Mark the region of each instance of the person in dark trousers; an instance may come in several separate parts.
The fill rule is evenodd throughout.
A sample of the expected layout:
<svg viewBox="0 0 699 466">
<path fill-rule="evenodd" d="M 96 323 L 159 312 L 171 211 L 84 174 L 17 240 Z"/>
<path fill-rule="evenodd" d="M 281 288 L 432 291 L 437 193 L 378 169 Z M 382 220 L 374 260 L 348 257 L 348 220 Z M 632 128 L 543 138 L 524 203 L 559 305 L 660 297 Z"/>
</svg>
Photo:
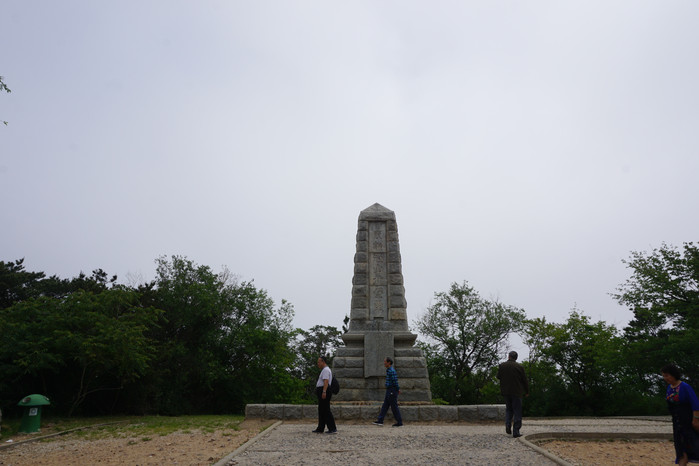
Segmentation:
<svg viewBox="0 0 699 466">
<path fill-rule="evenodd" d="M 673 430 L 673 439 L 676 456 L 675 463 L 683 466 L 689 463 L 699 462 L 699 398 L 690 385 L 681 380 L 681 372 L 677 366 L 671 364 L 664 366 L 661 370 L 664 379 L 667 384 L 666 397 L 668 408 L 672 416 Z"/>
<path fill-rule="evenodd" d="M 397 402 L 400 391 L 398 381 L 397 374 L 393 366 L 393 360 L 389 357 L 384 358 L 384 365 L 386 368 L 386 378 L 385 382 L 386 390 L 385 398 L 377 420 L 373 423 L 383 427 L 383 421 L 390 405 L 390 407 L 396 422 L 392 427 L 399 427 L 403 425 L 402 418 Z"/>
<path fill-rule="evenodd" d="M 500 364 L 498 368 L 497 377 L 500 381 L 501 394 L 505 397 L 506 411 L 505 425 L 507 434 L 512 434 L 515 438 L 521 436 L 520 430 L 522 423 L 522 400 L 523 396 L 528 396 L 529 392 L 529 387 L 527 378 L 522 365 L 516 362 L 518 355 L 516 351 L 510 351 L 506 362 Z"/>
<path fill-rule="evenodd" d="M 327 359 L 324 355 L 318 358 L 317 365 L 321 370 L 316 385 L 316 393 L 318 400 L 318 427 L 311 432 L 323 434 L 326 425 L 328 429 L 327 434 L 337 434 L 337 430 L 334 418 L 330 408 L 330 403 L 332 395 L 330 388 L 332 380 L 332 373 L 327 363 Z"/>
</svg>

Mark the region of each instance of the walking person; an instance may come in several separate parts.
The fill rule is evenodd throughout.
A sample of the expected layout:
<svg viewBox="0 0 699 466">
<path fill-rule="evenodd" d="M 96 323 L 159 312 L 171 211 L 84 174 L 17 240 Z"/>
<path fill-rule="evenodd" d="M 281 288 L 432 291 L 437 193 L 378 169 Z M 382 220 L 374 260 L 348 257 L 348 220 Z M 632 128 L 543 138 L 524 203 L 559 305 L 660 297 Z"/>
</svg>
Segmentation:
<svg viewBox="0 0 699 466">
<path fill-rule="evenodd" d="M 673 439 L 676 456 L 675 463 L 682 466 L 692 462 L 699 462 L 699 399 L 690 385 L 685 382 L 681 381 L 681 373 L 678 367 L 674 365 L 666 365 L 661 370 L 664 381 L 668 384 L 666 390 L 666 399 L 669 410 L 672 416 L 673 430 Z"/>
<path fill-rule="evenodd" d="M 337 434 L 337 430 L 334 418 L 330 408 L 330 402 L 332 395 L 330 388 L 332 380 L 332 373 L 327 363 L 327 359 L 324 355 L 318 358 L 317 365 L 321 370 L 316 385 L 316 393 L 318 400 L 318 427 L 311 432 L 323 434 L 326 425 L 328 429 L 327 434 Z"/>
<path fill-rule="evenodd" d="M 397 374 L 393 365 L 393 360 L 389 357 L 384 358 L 384 365 L 386 368 L 386 377 L 385 381 L 386 391 L 385 398 L 377 420 L 373 423 L 382 427 L 384 419 L 390 405 L 390 407 L 396 422 L 392 427 L 398 427 L 403 426 L 402 417 L 397 403 L 400 391 L 398 381 Z"/>
<path fill-rule="evenodd" d="M 501 394 L 505 397 L 506 415 L 505 420 L 506 432 L 516 438 L 521 436 L 520 430 L 522 423 L 522 400 L 523 396 L 528 396 L 529 392 L 529 387 L 527 378 L 522 365 L 516 362 L 518 355 L 516 351 L 510 351 L 506 362 L 500 364 L 497 373 L 497 377 L 500 381 Z"/>
</svg>

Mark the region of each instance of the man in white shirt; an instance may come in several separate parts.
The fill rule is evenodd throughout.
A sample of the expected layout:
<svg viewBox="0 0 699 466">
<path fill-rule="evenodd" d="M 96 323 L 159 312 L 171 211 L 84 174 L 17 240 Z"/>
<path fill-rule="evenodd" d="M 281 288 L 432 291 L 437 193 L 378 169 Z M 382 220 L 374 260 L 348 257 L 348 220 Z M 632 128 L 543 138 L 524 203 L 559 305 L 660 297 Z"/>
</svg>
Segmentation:
<svg viewBox="0 0 699 466">
<path fill-rule="evenodd" d="M 327 434 L 337 434 L 337 430 L 333 414 L 330 409 L 330 402 L 332 395 L 330 388 L 332 380 L 332 373 L 327 363 L 327 359 L 324 355 L 318 358 L 317 365 L 321 370 L 316 385 L 316 394 L 318 398 L 318 427 L 311 432 L 318 433 L 323 433 L 326 425 L 328 429 Z"/>
</svg>

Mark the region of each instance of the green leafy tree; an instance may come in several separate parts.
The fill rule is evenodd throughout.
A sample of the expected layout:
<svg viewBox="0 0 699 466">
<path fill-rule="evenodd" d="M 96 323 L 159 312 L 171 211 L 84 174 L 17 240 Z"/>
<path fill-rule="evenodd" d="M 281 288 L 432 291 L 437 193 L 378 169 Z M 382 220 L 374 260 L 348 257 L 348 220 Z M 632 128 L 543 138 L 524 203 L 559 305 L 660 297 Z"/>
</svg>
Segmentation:
<svg viewBox="0 0 699 466">
<path fill-rule="evenodd" d="M 443 398 L 452 403 L 471 403 L 480 401 L 480 390 L 491 380 L 492 369 L 497 363 L 508 340 L 508 336 L 521 328 L 525 315 L 523 310 L 494 301 L 481 298 L 475 289 L 465 282 L 461 284 L 453 283 L 448 292 L 435 292 L 435 301 L 416 322 L 417 330 L 428 340 L 420 345 L 425 352 L 430 372 L 433 394 L 436 398 Z"/>
<path fill-rule="evenodd" d="M 6 262 L 0 260 L 0 309 L 9 307 L 14 304 L 31 298 L 42 297 L 48 297 L 63 298 L 76 291 L 88 291 L 98 293 L 106 290 L 115 285 L 118 276 L 108 277 L 108 274 L 101 269 L 95 269 L 89 277 L 81 272 L 78 276 L 70 280 L 60 278 L 56 276 L 46 277 L 45 272 L 31 272 L 26 270 L 24 266 L 24 259 Z"/>
<path fill-rule="evenodd" d="M 158 343 L 156 370 L 151 373 L 141 397 L 148 395 L 152 398 L 141 399 L 141 404 L 164 414 L 190 413 L 204 410 L 211 403 L 213 386 L 226 375 L 225 363 L 226 351 L 221 345 L 225 315 L 231 305 L 226 302 L 225 288 L 230 285 L 223 273 L 219 276 L 206 266 L 199 266 L 186 258 L 174 256 L 169 260 L 164 257 L 156 259 L 157 278 L 153 284 L 143 286 L 142 289 L 152 305 L 164 311 L 163 318 L 157 327 L 152 330 L 152 336 Z"/>
<path fill-rule="evenodd" d="M 160 312 L 152 308 L 143 308 L 139 303 L 137 293 L 126 289 L 117 288 L 96 293 L 82 291 L 73 293 L 60 305 L 66 308 L 71 320 L 65 328 L 54 331 L 55 339 L 70 359 L 74 370 L 77 387 L 69 415 L 92 393 L 108 390 L 121 390 L 125 382 L 131 382 L 145 374 L 154 355 L 154 345 L 146 336 L 146 331 L 154 325 Z"/>
<path fill-rule="evenodd" d="M 522 362 L 529 380 L 530 396 L 524 406 L 525 414 L 532 416 L 540 416 L 555 415 L 561 411 L 561 406 L 567 403 L 568 395 L 566 386 L 554 361 L 547 357 L 550 341 L 556 329 L 556 325 L 549 322 L 544 318 L 525 319 L 522 334 L 522 340 L 528 346 L 529 352 L 528 360 Z"/>
<path fill-rule="evenodd" d="M 141 396 L 141 406 L 155 406 L 157 411 L 167 414 L 203 412 L 240 412 L 247 402 L 276 402 L 292 399 L 302 392 L 299 382 L 294 380 L 291 375 L 295 356 L 292 348 L 293 332 L 291 326 L 293 307 L 284 301 L 278 309 L 264 290 L 258 290 L 252 283 L 240 282 L 225 269 L 217 275 L 208 266 L 198 265 L 183 257 L 173 256 L 170 260 L 163 258 L 157 259 L 157 277 L 155 283 L 142 287 L 154 306 L 164 311 L 163 321 L 153 332 L 153 337 L 159 342 L 157 371 L 152 374 L 148 389 Z"/>
<path fill-rule="evenodd" d="M 581 311 L 574 309 L 570 313 L 566 322 L 560 324 L 547 322 L 542 318 L 528 320 L 525 325 L 524 342 L 530 346 L 530 384 L 531 398 L 538 399 L 539 415 L 611 415 L 632 414 L 643 406 L 647 401 L 628 380 L 628 362 L 624 357 L 624 340 L 615 327 L 602 321 L 593 322 Z M 613 398 L 608 395 L 614 393 Z"/>
<path fill-rule="evenodd" d="M 1 392 L 12 391 L 12 385 L 17 384 L 25 375 L 40 381 L 40 388 L 43 393 L 49 393 L 49 385 L 46 378 L 52 373 L 58 373 L 60 369 L 66 365 L 67 356 L 58 351 L 54 331 L 57 327 L 57 322 L 62 316 L 60 309 L 60 301 L 50 298 L 41 297 L 21 301 L 0 311 L 0 364 L 0 380 Z"/>
<path fill-rule="evenodd" d="M 577 310 L 573 310 L 565 323 L 548 326 L 543 357 L 555 363 L 558 370 L 569 387 L 583 396 L 593 390 L 605 388 L 618 377 L 618 372 L 613 370 L 616 365 L 612 362 L 621 356 L 618 333 L 616 328 L 601 321 L 596 323 L 591 322 L 589 317 Z"/>
<path fill-rule="evenodd" d="M 264 290 L 257 289 L 250 283 L 246 283 L 240 288 L 241 296 L 239 304 L 231 315 L 231 325 L 224 336 L 224 346 L 230 350 L 228 359 L 231 363 L 227 380 L 227 390 L 233 397 L 231 409 L 239 413 L 247 403 L 290 403 L 299 402 L 303 391 L 303 381 L 294 377 L 293 372 L 296 355 L 293 347 L 295 332 L 291 326 L 294 314 L 293 305 L 283 300 L 280 307 L 276 308 L 273 301 Z"/>
<path fill-rule="evenodd" d="M 632 272 L 631 277 L 617 289 L 618 293 L 612 295 L 620 304 L 628 306 L 635 316 L 623 331 L 629 342 L 629 358 L 633 363 L 637 380 L 649 390 L 658 391 L 662 383 L 658 375 L 660 367 L 670 362 L 677 364 L 683 371 L 688 382 L 696 386 L 699 382 L 699 367 L 696 362 L 697 347 L 699 343 L 699 247 L 689 241 L 679 248 L 663 243 L 660 247 L 649 252 L 631 252 L 631 259 L 623 261 Z"/>
<path fill-rule="evenodd" d="M 12 385 L 20 382 L 30 384 L 40 381 L 41 391 L 51 395 L 60 410 L 64 410 L 71 416 L 90 396 L 98 392 L 120 390 L 125 382 L 136 379 L 146 372 L 153 354 L 153 348 L 145 333 L 157 319 L 157 311 L 141 307 L 138 302 L 138 294 L 130 290 L 119 288 L 95 293 L 81 291 L 73 293 L 64 298 L 41 297 L 24 300 L 0 311 L 0 333 L 3 337 L 0 347 L 0 370 L 4 375 L 3 382 Z"/>
<path fill-rule="evenodd" d="M 0 261 L 0 309 L 7 308 L 18 302 L 40 295 L 38 288 L 38 284 L 46 275 L 42 272 L 30 272 L 25 270 L 23 262 L 24 258 L 19 260 L 7 262 Z"/>
</svg>

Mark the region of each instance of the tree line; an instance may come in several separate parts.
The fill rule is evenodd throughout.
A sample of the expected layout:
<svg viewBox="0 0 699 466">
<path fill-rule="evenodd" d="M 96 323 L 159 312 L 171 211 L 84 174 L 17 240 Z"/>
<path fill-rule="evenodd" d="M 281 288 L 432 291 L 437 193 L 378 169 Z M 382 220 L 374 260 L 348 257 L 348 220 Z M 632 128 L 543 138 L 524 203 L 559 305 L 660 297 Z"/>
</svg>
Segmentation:
<svg viewBox="0 0 699 466">
<path fill-rule="evenodd" d="M 633 312 L 633 318 L 625 328 L 619 329 L 603 321 L 595 322 L 580 309 L 572 309 L 564 322 L 551 322 L 544 318 L 527 318 L 524 310 L 483 298 L 467 283 L 453 283 L 448 292 L 435 293 L 435 301 L 416 322 L 418 332 L 426 338 L 420 344 L 426 355 L 433 396 L 451 404 L 497 403 L 500 399 L 498 382 L 495 376 L 498 363 L 504 356 L 509 335 L 518 334 L 529 350 L 529 358 L 522 362 L 530 381 L 531 394 L 524 403 L 525 414 L 532 416 L 665 414 L 666 409 L 664 397 L 665 387 L 659 369 L 670 362 L 682 369 L 685 381 L 699 389 L 699 371 L 697 361 L 699 345 L 699 248 L 692 243 L 685 243 L 680 249 L 666 244 L 649 252 L 632 252 L 629 259 L 624 261 L 632 275 L 610 295 Z"/>
<path fill-rule="evenodd" d="M 317 325 L 307 330 L 293 328 L 294 307 L 284 300 L 277 306 L 266 291 L 238 278 L 225 268 L 219 274 L 182 256 L 157 258 L 155 280 L 129 287 L 100 269 L 68 279 L 25 270 L 23 259 L 0 263 L 0 404 L 5 414 L 19 413 L 16 402 L 27 394 L 42 393 L 52 400 L 52 412 L 65 415 L 241 413 L 247 403 L 312 403 L 317 369 L 315 362 L 319 354 L 333 355 L 347 329 L 348 317 L 341 328 Z M 453 283 L 448 291 L 435 293 L 435 300 L 415 322 L 428 366 L 433 396 L 439 404 L 501 403 L 495 372 L 511 336 L 517 333 L 530 350 L 524 365 L 530 379 L 531 393 L 524 406 L 528 416 L 655 414 L 664 410 L 659 368 L 671 361 L 683 370 L 687 381 L 697 387 L 696 347 L 699 342 L 699 249 L 692 243 L 685 243 L 681 249 L 664 244 L 651 252 L 633 252 L 626 262 L 632 276 L 611 295 L 635 315 L 624 330 L 589 318 L 582 310 L 573 309 L 564 323 L 549 322 L 544 318 L 528 318 L 522 309 L 482 298 L 467 282 Z"/>
<path fill-rule="evenodd" d="M 277 307 L 267 293 L 250 282 L 240 281 L 226 269 L 217 273 L 184 257 L 157 258 L 156 278 L 151 282 L 134 286 L 121 285 L 100 268 L 87 277 L 84 273 L 70 280 L 25 270 L 23 260 L 0 263 L 0 405 L 7 415 L 17 411 L 16 404 L 24 395 L 39 393 L 50 396 L 53 412 L 70 415 L 130 413 L 174 415 L 200 413 L 241 413 L 246 403 L 301 403 L 309 400 L 318 370 L 315 364 L 318 354 L 332 353 L 339 342 L 340 331 L 333 327 L 315 326 L 308 330 L 293 329 L 294 308 L 285 300 Z"/>
</svg>

